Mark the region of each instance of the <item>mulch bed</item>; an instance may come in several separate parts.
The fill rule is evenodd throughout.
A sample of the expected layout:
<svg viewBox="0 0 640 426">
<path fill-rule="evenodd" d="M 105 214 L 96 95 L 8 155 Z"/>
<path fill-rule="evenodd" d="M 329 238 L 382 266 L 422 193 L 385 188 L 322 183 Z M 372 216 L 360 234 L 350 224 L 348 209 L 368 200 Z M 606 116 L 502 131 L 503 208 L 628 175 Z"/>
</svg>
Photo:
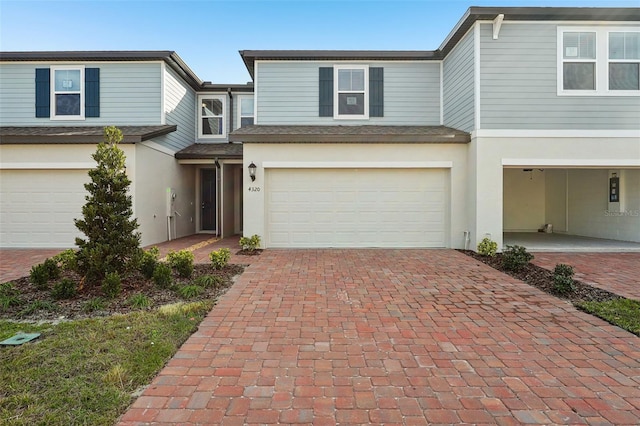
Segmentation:
<svg viewBox="0 0 640 426">
<path fill-rule="evenodd" d="M 500 271 L 557 297 L 568 300 L 575 304 L 584 301 L 594 301 L 601 302 L 623 298 L 622 297 L 608 291 L 589 285 L 574 279 L 574 284 L 575 290 L 567 294 L 558 294 L 554 289 L 553 272 L 538 266 L 532 263 L 528 263 L 523 269 L 517 272 L 506 270 L 503 266 L 502 254 L 499 253 L 492 257 L 482 255 L 470 250 L 457 250 L 467 255 Z"/>
<path fill-rule="evenodd" d="M 236 255 L 253 256 L 257 256 L 261 254 L 263 250 L 264 249 L 259 249 L 249 250 L 243 249 L 236 252 Z"/>
<path fill-rule="evenodd" d="M 152 280 L 147 280 L 138 273 L 122 281 L 122 292 L 117 298 L 109 299 L 103 296 L 100 286 L 85 287 L 74 298 L 65 300 L 53 300 L 49 290 L 40 290 L 31 283 L 29 277 L 24 277 L 13 281 L 15 287 L 19 292 L 20 305 L 16 306 L 10 306 L 0 311 L 0 319 L 5 319 L 25 321 L 45 321 L 88 318 L 130 313 L 141 309 L 130 306 L 129 298 L 136 294 L 143 294 L 150 300 L 151 304 L 147 309 L 153 309 L 163 305 L 179 302 L 193 302 L 216 299 L 227 291 L 233 284 L 235 277 L 243 272 L 245 266 L 239 265 L 228 265 L 221 270 L 215 270 L 211 264 L 196 264 L 191 278 L 187 279 L 174 276 L 174 284 L 177 286 L 190 284 L 194 280 L 201 276 L 206 275 L 218 276 L 222 278 L 220 285 L 206 288 L 202 294 L 187 300 L 180 298 L 175 291 L 168 289 L 162 289 L 157 287 Z M 44 309 L 37 310 L 32 313 L 25 313 L 25 309 L 37 301 L 47 301 L 55 304 L 56 309 L 51 311 Z M 100 310 L 90 311 L 87 308 L 89 301 L 99 297 L 104 300 L 105 308 Z M 68 278 L 80 283 L 80 277 L 74 273 L 64 273 L 61 278 Z M 49 283 L 50 290 L 54 283 Z"/>
</svg>

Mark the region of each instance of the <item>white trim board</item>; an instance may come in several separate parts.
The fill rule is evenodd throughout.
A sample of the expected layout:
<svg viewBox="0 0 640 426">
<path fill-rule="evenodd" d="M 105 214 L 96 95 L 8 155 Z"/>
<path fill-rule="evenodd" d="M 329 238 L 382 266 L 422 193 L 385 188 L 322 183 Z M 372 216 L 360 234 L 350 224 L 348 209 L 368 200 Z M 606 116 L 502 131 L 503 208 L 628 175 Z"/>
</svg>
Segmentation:
<svg viewBox="0 0 640 426">
<path fill-rule="evenodd" d="M 415 162 L 326 162 L 290 162 L 268 161 L 262 163 L 262 168 L 299 168 L 322 169 L 331 169 L 360 168 L 399 169 L 432 168 L 453 168 L 453 161 L 437 161 Z"/>
<path fill-rule="evenodd" d="M 22 170 L 37 169 L 74 170 L 88 170 L 94 168 L 97 164 L 94 162 L 75 162 L 63 163 L 57 162 L 53 163 L 37 162 L 12 162 L 10 163 L 0 163 L 0 170 Z"/>
<path fill-rule="evenodd" d="M 140 144 L 142 145 L 149 148 L 167 155 L 174 156 L 177 151 L 175 151 L 169 148 L 163 146 L 155 142 L 151 141 L 145 141 Z"/>
<path fill-rule="evenodd" d="M 490 137 L 497 138 L 636 138 L 640 140 L 640 130 L 548 130 L 526 129 L 480 129 L 472 132 L 472 138 L 486 138 Z"/>
<path fill-rule="evenodd" d="M 596 167 L 608 168 L 617 167 L 627 168 L 630 167 L 640 167 L 640 159 L 627 159 L 623 160 L 617 159 L 598 159 L 594 160 L 586 159 L 572 159 L 568 160 L 556 159 L 532 159 L 528 158 L 524 159 L 516 159 L 504 158 L 502 161 L 502 165 L 506 167 L 531 167 L 536 166 L 546 167 L 567 168 Z"/>
</svg>

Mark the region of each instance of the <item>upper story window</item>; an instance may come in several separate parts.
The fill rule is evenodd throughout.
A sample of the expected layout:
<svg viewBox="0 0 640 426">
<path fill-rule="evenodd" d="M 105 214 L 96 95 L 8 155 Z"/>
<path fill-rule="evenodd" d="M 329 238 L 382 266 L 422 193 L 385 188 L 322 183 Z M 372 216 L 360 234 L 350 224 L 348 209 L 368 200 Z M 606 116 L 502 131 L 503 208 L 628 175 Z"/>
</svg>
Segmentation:
<svg viewBox="0 0 640 426">
<path fill-rule="evenodd" d="M 350 67 L 335 67 L 334 72 L 335 72 L 334 81 L 337 81 L 334 100 L 334 117 L 339 118 L 368 118 L 368 75 L 366 66 Z"/>
<path fill-rule="evenodd" d="M 332 117 L 336 119 L 368 119 L 372 117 L 384 117 L 384 69 L 380 67 L 371 67 L 367 65 L 337 65 L 333 67 L 319 67 L 319 98 L 318 111 L 320 117 Z"/>
<path fill-rule="evenodd" d="M 63 68 L 61 67 L 51 67 L 52 74 L 51 97 L 51 118 L 65 120 L 84 119 L 84 67 Z"/>
<path fill-rule="evenodd" d="M 609 32 L 609 52 L 608 56 L 609 62 L 609 90 L 640 90 L 640 32 Z"/>
<path fill-rule="evenodd" d="M 640 95 L 640 31 L 626 31 L 625 29 L 606 27 L 590 28 L 567 27 L 558 29 L 558 43 L 559 47 L 558 64 L 558 95 L 615 96 Z"/>
<path fill-rule="evenodd" d="M 241 95 L 243 96 L 239 96 L 238 116 L 239 118 L 239 127 L 242 127 L 254 124 L 254 100 L 253 96 Z"/>
<path fill-rule="evenodd" d="M 204 138 L 224 138 L 226 135 L 226 129 L 224 124 L 225 116 L 225 96 L 221 95 L 201 95 L 198 100 L 200 105 L 199 112 L 199 137 Z"/>
</svg>

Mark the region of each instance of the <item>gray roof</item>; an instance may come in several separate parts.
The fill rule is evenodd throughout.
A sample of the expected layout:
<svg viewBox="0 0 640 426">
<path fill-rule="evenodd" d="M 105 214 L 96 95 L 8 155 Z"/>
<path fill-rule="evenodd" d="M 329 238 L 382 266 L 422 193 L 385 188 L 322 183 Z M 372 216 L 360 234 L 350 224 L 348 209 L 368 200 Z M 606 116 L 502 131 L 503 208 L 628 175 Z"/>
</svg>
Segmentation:
<svg viewBox="0 0 640 426">
<path fill-rule="evenodd" d="M 640 8 L 600 8 L 578 7 L 470 7 L 445 39 L 437 50 L 412 51 L 342 50 L 241 50 L 240 54 L 252 78 L 254 77 L 254 65 L 256 60 L 442 60 L 460 40 L 477 20 L 492 20 L 503 13 L 505 21 L 530 20 L 538 21 L 640 21 Z"/>
<path fill-rule="evenodd" d="M 164 61 L 175 71 L 195 90 L 200 90 L 203 86 L 203 82 L 186 64 L 174 51 L 159 50 L 161 51 L 37 51 L 15 52 L 0 52 L 0 61 L 9 61 L 13 62 L 28 61 L 45 61 L 49 62 L 70 61 L 126 62 L 129 61 Z"/>
<path fill-rule="evenodd" d="M 74 127 L 60 126 L 26 126 L 24 127 L 0 127 L 0 144 L 32 144 L 45 143 L 49 144 L 53 143 L 66 144 L 94 144 L 103 141 L 104 126 L 78 126 Z M 177 125 L 158 125 L 156 126 L 121 126 L 117 127 L 123 132 L 123 139 L 122 143 L 135 143 L 144 141 L 176 131 Z"/>
<path fill-rule="evenodd" d="M 241 141 L 245 143 L 470 143 L 470 133 L 443 126 L 391 126 L 369 125 L 312 126 L 300 125 L 295 126 L 277 125 L 255 125 L 238 128 L 229 135 L 229 139 L 233 141 Z"/>
<path fill-rule="evenodd" d="M 175 158 L 180 159 L 228 159 L 235 158 L 240 159 L 242 158 L 243 148 L 242 144 L 234 143 L 207 143 L 203 144 L 193 144 L 175 154 Z"/>
</svg>

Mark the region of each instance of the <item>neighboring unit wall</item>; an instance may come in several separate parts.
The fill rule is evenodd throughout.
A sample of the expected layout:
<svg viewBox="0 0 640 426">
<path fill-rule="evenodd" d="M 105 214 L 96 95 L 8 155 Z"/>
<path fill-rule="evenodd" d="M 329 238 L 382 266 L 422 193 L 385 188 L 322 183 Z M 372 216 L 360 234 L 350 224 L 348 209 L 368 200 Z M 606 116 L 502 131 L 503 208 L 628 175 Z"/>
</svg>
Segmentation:
<svg viewBox="0 0 640 426">
<path fill-rule="evenodd" d="M 503 203 L 504 229 L 505 232 L 522 232 L 537 231 L 545 222 L 545 172 L 538 169 L 533 169 L 525 171 L 520 168 L 516 169 L 505 169 L 503 175 L 503 188 L 504 199 Z"/>
<path fill-rule="evenodd" d="M 480 53 L 481 129 L 640 129 L 640 96 L 557 96 L 558 77 L 557 70 L 557 24 L 545 23 L 517 23 L 504 21 L 497 40 L 492 40 L 493 26 L 487 23 L 480 24 L 481 44 Z"/>
<path fill-rule="evenodd" d="M 470 132 L 474 127 L 474 33 L 472 28 L 462 39 L 443 61 L 443 125 Z"/>
<path fill-rule="evenodd" d="M 440 64 L 436 62 L 357 62 L 284 61 L 280 62 L 256 62 L 256 84 L 258 108 L 257 124 L 266 125 L 286 124 L 297 125 L 367 125 L 436 125 L 440 124 Z M 338 64 L 366 64 L 372 67 L 384 67 L 384 117 L 372 117 L 367 120 L 336 120 L 331 117 L 319 117 L 319 67 L 332 67 Z"/>
<path fill-rule="evenodd" d="M 0 63 L 0 126 L 31 126 L 35 125 L 46 126 L 120 125 L 156 125 L 160 123 L 161 113 L 161 63 L 59 63 Z M 48 118 L 35 118 L 35 69 L 64 65 L 81 65 L 100 69 L 100 117 L 77 120 L 52 120 Z"/>
<path fill-rule="evenodd" d="M 163 145 L 173 150 L 177 151 L 194 143 L 196 136 L 196 131 L 195 124 L 196 122 L 194 106 L 196 102 L 195 93 L 192 88 L 176 75 L 172 69 L 165 67 L 164 74 L 164 111 L 166 124 L 171 125 L 177 125 L 177 131 L 169 134 L 161 141 Z"/>
<path fill-rule="evenodd" d="M 625 207 L 623 212 L 608 212 L 608 185 L 609 179 L 608 170 L 569 170 L 568 188 L 569 212 L 568 210 L 569 233 L 584 236 L 640 242 L 640 170 L 625 170 L 620 185 Z"/>
<path fill-rule="evenodd" d="M 174 209 L 179 215 L 172 212 L 174 217 L 171 221 L 171 238 L 175 238 L 193 234 L 195 230 L 195 209 L 194 205 L 195 195 L 195 172 L 193 167 L 178 164 L 174 157 L 151 148 L 142 143 L 136 145 L 135 190 L 135 213 L 140 225 L 139 230 L 142 234 L 142 245 L 144 246 L 168 240 L 167 213 L 167 188 L 172 188 L 176 194 Z"/>
</svg>

